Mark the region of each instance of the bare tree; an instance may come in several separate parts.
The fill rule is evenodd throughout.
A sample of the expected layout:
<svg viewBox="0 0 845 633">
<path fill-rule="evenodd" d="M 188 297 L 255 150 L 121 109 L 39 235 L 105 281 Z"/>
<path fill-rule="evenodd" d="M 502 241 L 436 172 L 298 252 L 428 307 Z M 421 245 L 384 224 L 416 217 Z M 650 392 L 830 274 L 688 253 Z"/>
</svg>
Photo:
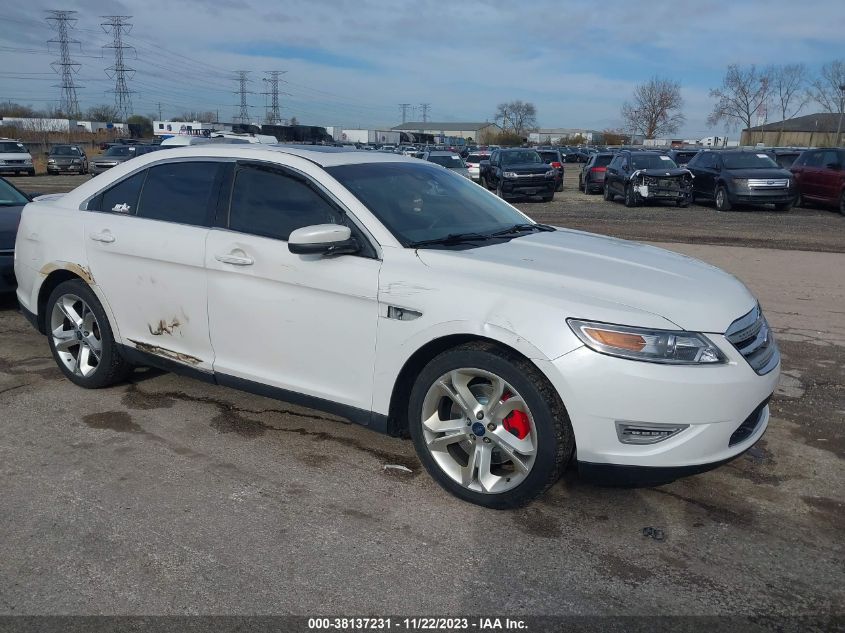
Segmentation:
<svg viewBox="0 0 845 633">
<path fill-rule="evenodd" d="M 685 118 L 681 111 L 683 104 L 679 83 L 668 79 L 653 77 L 647 83 L 636 86 L 632 102 L 625 102 L 622 107 L 621 112 L 626 128 L 645 137 L 650 139 L 660 135 L 675 133 L 684 122 Z"/>
<path fill-rule="evenodd" d="M 116 108 L 111 105 L 100 105 L 91 107 L 87 110 L 86 115 L 91 121 L 108 122 L 114 122 L 118 117 L 118 113 Z"/>
<path fill-rule="evenodd" d="M 840 113 L 841 86 L 845 85 L 845 60 L 834 60 L 822 66 L 819 77 L 812 81 L 810 87 L 810 98 L 821 106 L 824 111 L 831 113 Z"/>
<path fill-rule="evenodd" d="M 500 122 L 504 131 L 512 132 L 520 136 L 524 136 L 526 132 L 537 128 L 536 117 L 537 113 L 535 105 L 533 103 L 517 100 L 506 103 L 500 103 L 497 108 L 494 118 L 496 122 Z"/>
<path fill-rule="evenodd" d="M 810 98 L 805 90 L 807 70 L 805 65 L 800 63 L 777 66 L 771 66 L 764 71 L 768 77 L 771 96 L 782 121 L 796 116 L 806 105 Z"/>
<path fill-rule="evenodd" d="M 720 123 L 726 123 L 730 128 L 734 128 L 739 124 L 747 128 L 751 128 L 754 117 L 764 112 L 769 97 L 770 79 L 766 71 L 757 69 L 755 65 L 746 68 L 742 68 L 735 64 L 730 64 L 722 82 L 721 87 L 710 90 L 710 96 L 718 100 L 707 120 L 708 125 L 714 126 Z"/>
</svg>

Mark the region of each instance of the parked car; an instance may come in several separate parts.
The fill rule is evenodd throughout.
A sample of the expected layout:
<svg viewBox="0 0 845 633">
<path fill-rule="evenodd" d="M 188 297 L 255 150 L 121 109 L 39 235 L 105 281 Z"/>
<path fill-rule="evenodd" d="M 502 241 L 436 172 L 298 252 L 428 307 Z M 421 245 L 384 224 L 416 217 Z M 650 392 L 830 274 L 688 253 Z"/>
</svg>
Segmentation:
<svg viewBox="0 0 845 633">
<path fill-rule="evenodd" d="M 25 174 L 31 176 L 35 176 L 35 170 L 32 157 L 25 145 L 18 140 L 4 138 L 0 140 L 0 173 Z"/>
<path fill-rule="evenodd" d="M 495 509 L 523 505 L 552 485 L 573 457 L 583 478 L 609 482 L 656 484 L 713 468 L 744 453 L 764 435 L 769 419 L 768 400 L 778 383 L 780 354 L 758 303 L 742 282 L 708 264 L 650 246 L 535 223 L 513 207 L 448 170 L 412 158 L 314 147 L 208 145 L 140 156 L 65 194 L 28 204 L 23 211 L 16 250 L 17 296 L 22 312 L 46 338 L 53 357 L 67 379 L 88 389 L 123 381 L 135 365 L 149 365 L 330 412 L 393 435 L 410 434 L 422 464 L 440 485 L 462 499 Z"/>
<path fill-rule="evenodd" d="M 465 163 L 458 154 L 448 151 L 439 151 L 438 150 L 423 153 L 423 160 L 434 163 L 451 170 L 469 179 L 471 176 Z"/>
<path fill-rule="evenodd" d="M 825 148 L 805 151 L 792 165 L 791 172 L 793 174 L 800 205 L 809 202 L 836 207 L 841 214 L 845 215 L 845 149 L 839 148 Z"/>
<path fill-rule="evenodd" d="M 693 177 L 689 170 L 678 167 L 669 157 L 657 152 L 641 150 L 623 150 L 614 155 L 606 169 L 604 184 L 604 200 L 613 201 L 617 195 L 622 196 L 626 207 L 635 207 L 644 202 L 672 202 L 681 207 L 688 207 L 691 201 Z"/>
<path fill-rule="evenodd" d="M 790 169 L 794 162 L 801 154 L 803 150 L 795 148 L 769 148 L 764 151 L 776 162 L 778 166 L 784 169 Z"/>
<path fill-rule="evenodd" d="M 548 164 L 558 172 L 556 179 L 555 191 L 558 192 L 563 191 L 564 169 L 563 162 L 563 158 L 558 150 L 554 148 L 550 149 L 539 149 L 537 150 L 544 162 Z"/>
<path fill-rule="evenodd" d="M 102 155 L 93 158 L 90 162 L 89 166 L 89 170 L 92 176 L 100 174 L 134 157 L 136 150 L 136 146 L 131 146 L 120 144 L 109 147 Z"/>
<path fill-rule="evenodd" d="M 579 161 L 578 151 L 577 148 L 566 146 L 561 146 L 559 149 L 563 158 L 564 158 L 564 162 L 570 163 L 574 163 Z"/>
<path fill-rule="evenodd" d="M 466 166 L 471 179 L 480 183 L 481 182 L 480 171 L 480 163 L 485 160 L 489 160 L 490 154 L 486 152 L 479 152 L 475 153 L 472 153 L 468 155 L 465 161 Z"/>
<path fill-rule="evenodd" d="M 81 174 L 86 174 L 89 170 L 89 162 L 85 152 L 79 145 L 63 145 L 54 145 L 48 153 L 47 164 L 47 173 L 53 175 L 63 172 L 67 172 Z"/>
<path fill-rule="evenodd" d="M 545 163 L 536 150 L 528 148 L 509 148 L 493 150 L 489 161 L 483 161 L 480 165 L 481 176 L 487 188 L 494 189 L 499 197 L 503 198 L 519 196 L 541 196 L 544 202 L 552 201 L 556 187 L 557 171 Z"/>
<path fill-rule="evenodd" d="M 0 176 L 0 294 L 5 294 L 14 291 L 16 286 L 14 271 L 14 258 L 16 235 L 23 207 L 33 200 L 29 195 L 19 190 L 5 179 Z"/>
<path fill-rule="evenodd" d="M 792 207 L 797 195 L 792 175 L 789 171 L 780 168 L 769 155 L 761 151 L 729 150 L 703 151 L 693 158 L 687 166 L 694 176 L 694 200 L 713 199 L 718 210 L 728 212 L 737 204 L 761 205 L 773 204 L 778 211 L 787 211 Z"/>
<path fill-rule="evenodd" d="M 686 167 L 689 162 L 700 150 L 696 149 L 672 149 L 664 151 L 665 155 L 669 156 L 678 167 Z"/>
<path fill-rule="evenodd" d="M 609 165 L 615 154 L 608 152 L 594 153 L 581 170 L 579 177 L 579 189 L 586 194 L 603 191 L 607 166 Z"/>
</svg>

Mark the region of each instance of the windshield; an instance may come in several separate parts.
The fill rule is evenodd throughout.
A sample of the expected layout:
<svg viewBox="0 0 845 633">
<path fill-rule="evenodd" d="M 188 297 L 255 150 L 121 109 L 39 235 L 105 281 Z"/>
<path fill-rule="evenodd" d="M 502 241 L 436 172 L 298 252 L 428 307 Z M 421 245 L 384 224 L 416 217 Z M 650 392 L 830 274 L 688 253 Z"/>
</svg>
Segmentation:
<svg viewBox="0 0 845 633">
<path fill-rule="evenodd" d="M 125 146 L 112 146 L 105 152 L 104 156 L 117 157 L 121 157 L 130 156 L 131 154 L 129 147 Z"/>
<path fill-rule="evenodd" d="M 0 206 L 24 205 L 28 202 L 27 198 L 25 197 L 6 181 L 0 178 Z"/>
<path fill-rule="evenodd" d="M 27 153 L 27 151 L 23 144 L 15 142 L 0 142 L 0 153 Z"/>
<path fill-rule="evenodd" d="M 56 146 L 51 150 L 50 154 L 54 156 L 79 156 L 79 151 L 76 147 L 66 146 Z"/>
<path fill-rule="evenodd" d="M 538 153 L 534 150 L 526 150 L 522 151 L 502 152 L 501 157 L 502 165 L 509 165 L 529 163 L 534 163 L 541 164 L 543 161 Z"/>
<path fill-rule="evenodd" d="M 744 153 L 723 154 L 723 161 L 725 169 L 769 168 L 778 168 L 778 166 L 768 155 L 760 153 Z"/>
<path fill-rule="evenodd" d="M 595 160 L 594 165 L 595 167 L 607 166 L 612 161 L 614 156 L 610 154 L 604 155 L 598 155 Z"/>
<path fill-rule="evenodd" d="M 430 155 L 427 161 L 449 168 L 461 168 L 465 166 L 461 158 L 456 155 Z"/>
<path fill-rule="evenodd" d="M 466 158 L 466 162 L 469 163 L 477 164 L 484 160 L 490 159 L 488 155 L 475 154 L 471 154 Z"/>
<path fill-rule="evenodd" d="M 633 169 L 672 169 L 678 166 L 668 156 L 650 153 L 648 154 L 631 154 L 631 160 Z"/>
<path fill-rule="evenodd" d="M 676 152 L 675 155 L 678 163 L 682 163 L 685 164 L 689 162 L 697 153 L 697 151 L 692 152 Z"/>
<path fill-rule="evenodd" d="M 529 222 L 526 218 L 507 203 L 491 195 L 472 181 L 457 174 L 422 163 L 377 163 L 345 165 L 327 168 L 327 171 L 363 203 L 404 245 L 423 240 L 442 238 L 450 234 L 471 232 L 485 234 L 506 229 L 514 225 Z"/>
</svg>

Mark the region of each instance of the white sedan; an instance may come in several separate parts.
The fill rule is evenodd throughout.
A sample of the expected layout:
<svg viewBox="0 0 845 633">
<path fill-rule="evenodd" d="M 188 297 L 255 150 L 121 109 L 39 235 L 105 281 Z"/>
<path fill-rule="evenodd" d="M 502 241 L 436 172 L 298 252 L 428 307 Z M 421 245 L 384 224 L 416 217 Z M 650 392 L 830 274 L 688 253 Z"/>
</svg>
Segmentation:
<svg viewBox="0 0 845 633">
<path fill-rule="evenodd" d="M 538 224 L 488 191 L 439 166 L 398 155 L 316 147 L 244 145 L 200 146 L 147 154 L 120 165 L 63 196 L 49 196 L 24 207 L 15 250 L 16 291 L 23 312 L 47 339 L 58 366 L 76 385 L 97 389 L 124 380 L 135 365 L 149 365 L 332 412 L 381 432 L 411 436 L 422 463 L 443 487 L 464 500 L 499 509 L 521 505 L 545 491 L 574 458 L 583 476 L 605 482 L 657 484 L 714 467 L 743 453 L 763 435 L 769 419 L 767 402 L 778 381 L 780 355 L 756 300 L 739 280 L 707 264 L 649 246 Z"/>
</svg>

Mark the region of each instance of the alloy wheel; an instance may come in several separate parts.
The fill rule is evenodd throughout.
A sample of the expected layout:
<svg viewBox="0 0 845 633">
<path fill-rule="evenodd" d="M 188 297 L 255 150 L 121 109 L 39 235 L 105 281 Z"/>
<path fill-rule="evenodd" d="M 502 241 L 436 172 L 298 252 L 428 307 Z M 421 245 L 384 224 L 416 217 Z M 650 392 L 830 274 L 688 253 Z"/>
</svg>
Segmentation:
<svg viewBox="0 0 845 633">
<path fill-rule="evenodd" d="M 425 444 L 433 459 L 447 476 L 465 488 L 479 493 L 496 494 L 511 490 L 523 482 L 531 470 L 537 453 L 537 435 L 533 417 L 526 402 L 513 386 L 496 374 L 476 368 L 459 368 L 444 374 L 431 385 L 423 401 L 421 422 Z"/>
<path fill-rule="evenodd" d="M 103 350 L 102 336 L 99 324 L 90 306 L 81 298 L 72 294 L 64 294 L 55 302 L 51 315 L 50 326 L 52 339 L 57 355 L 68 370 L 81 377 L 87 377 L 93 374 L 99 366 Z"/>
</svg>

